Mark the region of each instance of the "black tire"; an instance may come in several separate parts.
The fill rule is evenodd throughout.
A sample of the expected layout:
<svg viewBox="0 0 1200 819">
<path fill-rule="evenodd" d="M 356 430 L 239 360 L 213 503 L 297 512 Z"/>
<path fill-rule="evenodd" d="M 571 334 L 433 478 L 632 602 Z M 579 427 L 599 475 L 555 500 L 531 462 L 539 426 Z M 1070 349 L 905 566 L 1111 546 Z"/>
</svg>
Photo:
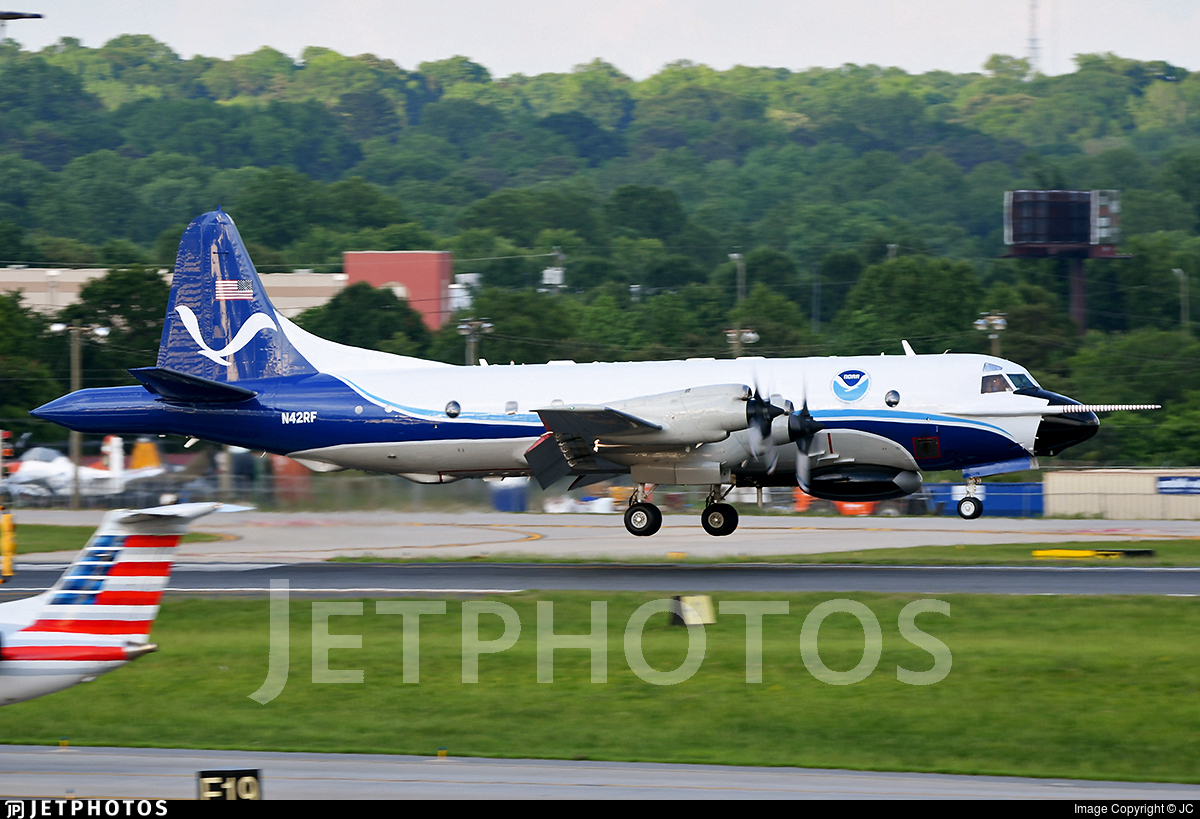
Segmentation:
<svg viewBox="0 0 1200 819">
<path fill-rule="evenodd" d="M 886 501 L 878 504 L 874 511 L 875 516 L 888 517 L 899 517 L 902 513 L 899 504 L 892 501 Z"/>
<path fill-rule="evenodd" d="M 625 511 L 624 522 L 628 531 L 635 536 L 646 537 L 655 534 L 662 525 L 662 515 L 659 509 L 653 504 L 642 502 L 633 504 Z"/>
<path fill-rule="evenodd" d="M 966 520 L 972 520 L 980 517 L 983 511 L 983 504 L 979 499 L 968 496 L 959 501 L 957 507 L 957 511 L 960 517 Z"/>
<path fill-rule="evenodd" d="M 733 506 L 723 503 L 709 505 L 702 514 L 701 520 L 704 531 L 713 536 L 726 536 L 732 533 L 738 526 L 738 513 Z"/>
</svg>

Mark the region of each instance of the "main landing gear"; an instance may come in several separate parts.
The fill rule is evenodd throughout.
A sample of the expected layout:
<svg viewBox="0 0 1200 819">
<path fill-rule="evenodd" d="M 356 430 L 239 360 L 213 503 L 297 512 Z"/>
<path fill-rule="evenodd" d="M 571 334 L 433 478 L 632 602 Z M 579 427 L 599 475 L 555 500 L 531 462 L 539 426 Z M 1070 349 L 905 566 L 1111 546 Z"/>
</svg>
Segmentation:
<svg viewBox="0 0 1200 819">
<path fill-rule="evenodd" d="M 706 506 L 701 517 L 702 526 L 707 533 L 713 536 L 725 536 L 730 534 L 738 527 L 738 513 L 732 505 L 722 502 L 725 496 L 733 489 L 732 485 L 722 493 L 720 485 L 714 485 L 711 490 L 706 501 Z"/>
<path fill-rule="evenodd" d="M 967 478 L 966 487 L 966 496 L 957 504 L 957 511 L 960 517 L 967 520 L 972 520 L 980 517 L 983 511 L 983 506 L 982 501 L 975 497 L 975 492 L 980 482 L 980 478 L 974 477 L 972 478 Z"/>
<path fill-rule="evenodd" d="M 624 522 L 628 531 L 635 536 L 644 537 L 653 535 L 660 529 L 662 522 L 662 515 L 660 510 L 653 504 L 646 500 L 655 487 L 651 485 L 637 484 L 630 498 L 630 503 L 624 515 Z"/>
<path fill-rule="evenodd" d="M 661 527 L 662 521 L 661 511 L 646 499 L 655 486 L 649 485 L 638 485 L 631 496 L 629 506 L 624 515 L 625 528 L 634 536 L 645 537 L 655 534 Z M 737 527 L 739 517 L 737 511 L 732 505 L 722 502 L 732 487 L 722 492 L 721 486 L 715 485 L 710 492 L 701 519 L 702 526 L 707 533 L 714 536 L 725 536 L 731 534 Z"/>
</svg>

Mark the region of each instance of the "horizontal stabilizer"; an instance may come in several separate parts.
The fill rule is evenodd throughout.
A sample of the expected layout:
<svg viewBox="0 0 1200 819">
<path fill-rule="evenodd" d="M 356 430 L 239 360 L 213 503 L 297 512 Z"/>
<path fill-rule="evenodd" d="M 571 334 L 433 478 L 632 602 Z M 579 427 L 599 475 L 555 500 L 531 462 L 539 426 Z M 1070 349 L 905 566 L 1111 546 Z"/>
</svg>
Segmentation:
<svg viewBox="0 0 1200 819">
<path fill-rule="evenodd" d="M 230 384 L 214 381 L 198 376 L 183 373 L 164 368 L 150 367 L 129 370 L 149 391 L 160 396 L 162 400 L 173 403 L 201 404 L 206 403 L 232 403 L 248 400 L 258 394 L 254 391 Z"/>
</svg>

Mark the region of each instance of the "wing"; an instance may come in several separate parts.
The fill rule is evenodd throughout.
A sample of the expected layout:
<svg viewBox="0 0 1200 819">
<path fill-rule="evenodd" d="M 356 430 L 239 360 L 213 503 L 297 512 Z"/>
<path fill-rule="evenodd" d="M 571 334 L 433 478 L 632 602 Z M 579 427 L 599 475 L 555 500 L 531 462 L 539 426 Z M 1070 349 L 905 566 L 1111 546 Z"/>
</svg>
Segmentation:
<svg viewBox="0 0 1200 819">
<path fill-rule="evenodd" d="M 666 462 L 677 464 L 702 460 L 695 452 L 701 445 L 724 441 L 733 432 L 746 429 L 749 423 L 748 403 L 753 398 L 750 389 L 743 385 L 719 385 L 693 388 L 669 393 L 634 398 L 603 405 L 562 405 L 535 410 L 549 432 L 525 453 L 532 472 L 544 488 L 565 475 L 587 476 L 627 474 L 635 464 L 641 467 Z"/>
</svg>

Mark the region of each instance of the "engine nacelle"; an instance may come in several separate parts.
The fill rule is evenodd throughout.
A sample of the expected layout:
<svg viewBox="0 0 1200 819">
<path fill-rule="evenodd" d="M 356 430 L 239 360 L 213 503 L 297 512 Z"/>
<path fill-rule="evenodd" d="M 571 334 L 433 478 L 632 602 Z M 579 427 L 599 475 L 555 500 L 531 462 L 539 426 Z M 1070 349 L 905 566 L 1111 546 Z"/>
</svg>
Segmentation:
<svg viewBox="0 0 1200 819">
<path fill-rule="evenodd" d="M 728 437 L 730 433 L 747 429 L 749 422 L 746 408 L 753 395 L 749 387 L 742 385 L 722 385 L 689 389 L 607 404 L 606 408 L 625 414 L 650 425 L 607 433 L 601 439 L 604 445 L 682 445 L 719 442 Z"/>
<path fill-rule="evenodd" d="M 919 490 L 922 485 L 921 473 L 891 467 L 867 464 L 843 464 L 813 470 L 807 494 L 828 500 L 845 501 L 880 501 L 903 497 Z"/>
</svg>

